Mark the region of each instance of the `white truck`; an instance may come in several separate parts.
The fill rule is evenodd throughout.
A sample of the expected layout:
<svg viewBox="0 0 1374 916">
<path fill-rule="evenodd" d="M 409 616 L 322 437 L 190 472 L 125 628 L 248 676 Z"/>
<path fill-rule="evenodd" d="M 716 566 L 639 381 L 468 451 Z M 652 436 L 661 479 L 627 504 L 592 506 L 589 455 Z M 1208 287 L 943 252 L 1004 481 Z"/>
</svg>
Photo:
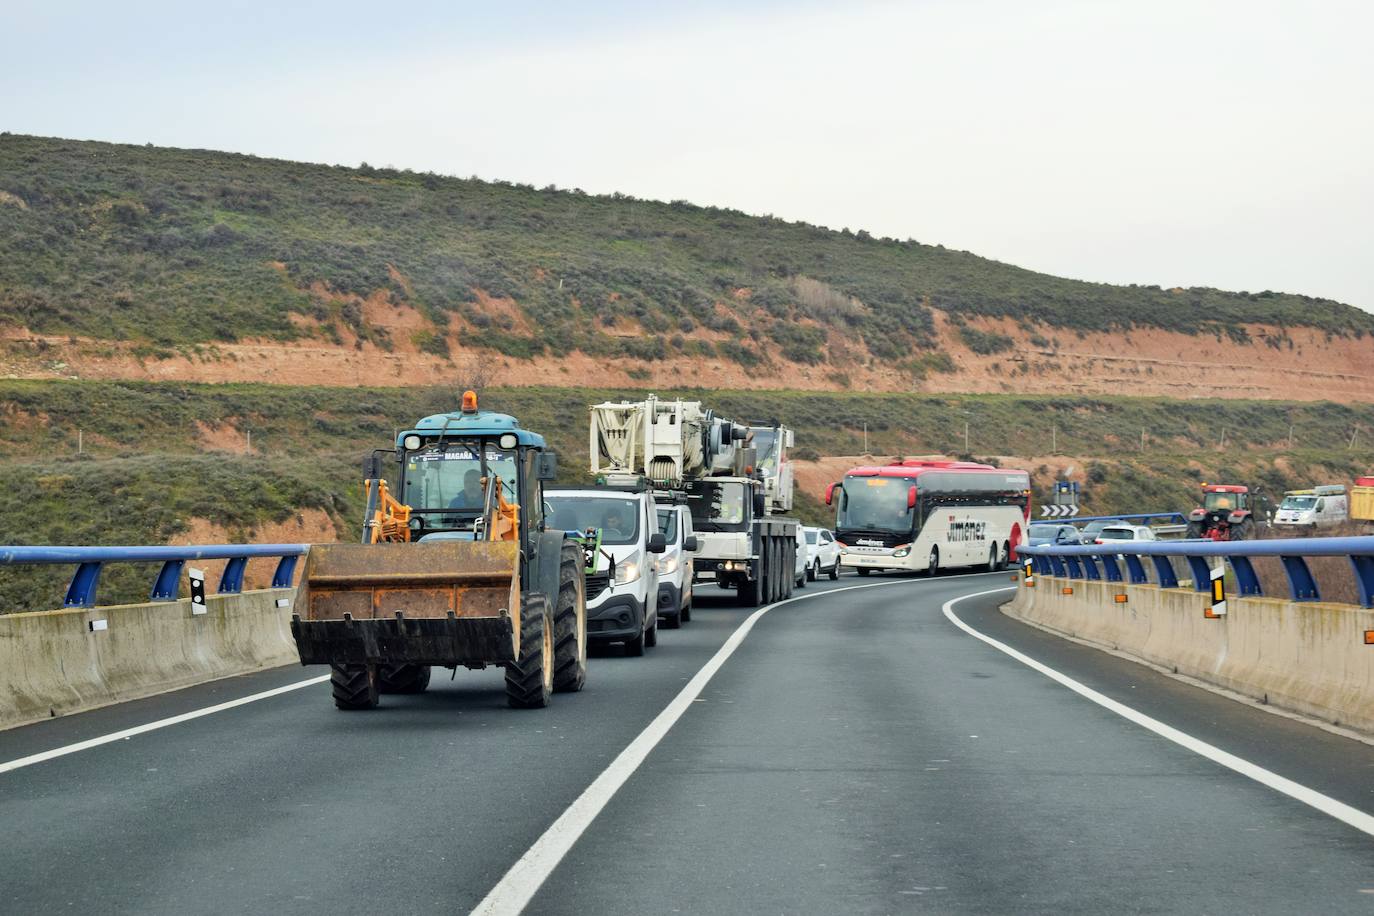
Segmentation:
<svg viewBox="0 0 1374 916">
<path fill-rule="evenodd" d="M 793 443 L 793 431 L 778 424 L 743 425 L 718 416 L 697 401 L 667 401 L 651 396 L 643 401 L 602 403 L 591 407 L 590 444 L 591 473 L 608 485 L 645 477 L 655 486 L 684 495 L 699 548 L 694 560 L 694 581 L 710 581 L 735 590 L 741 603 L 753 607 L 789 596 L 795 584 L 798 521 L 782 515 L 792 507 L 792 471 L 786 453 Z"/>
<path fill-rule="evenodd" d="M 1298 527 L 1312 529 L 1322 526 L 1335 525 L 1346 521 L 1349 516 L 1349 502 L 1345 487 L 1341 485 L 1322 485 L 1308 489 L 1287 491 L 1274 517 L 1274 525 L 1279 526 Z"/>
</svg>

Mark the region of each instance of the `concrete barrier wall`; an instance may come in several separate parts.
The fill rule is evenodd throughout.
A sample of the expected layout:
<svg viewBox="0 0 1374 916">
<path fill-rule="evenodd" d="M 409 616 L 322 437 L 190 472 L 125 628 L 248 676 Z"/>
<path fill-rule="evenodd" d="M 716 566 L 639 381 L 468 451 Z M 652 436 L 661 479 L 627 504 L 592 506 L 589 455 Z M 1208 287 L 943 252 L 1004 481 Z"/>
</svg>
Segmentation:
<svg viewBox="0 0 1374 916">
<path fill-rule="evenodd" d="M 151 695 L 199 683 L 299 661 L 289 629 L 291 606 L 277 608 L 277 599 L 294 600 L 294 589 L 266 590 L 207 597 L 205 615 L 192 615 L 190 600 L 82 609 L 0 615 L 0 729 Z M 91 631 L 91 621 L 106 621 L 107 629 Z"/>
<path fill-rule="evenodd" d="M 1162 589 L 1157 586 L 1067 580 L 1052 576 L 1037 576 L 1034 589 L 1021 585 L 1015 598 L 1002 608 L 1007 614 L 1132 656 L 1273 705 L 1374 735 L 1374 647 L 1363 643 L 1364 630 L 1374 630 L 1374 611 L 1341 604 L 1295 602 L 1273 598 L 1228 598 L 1228 615 L 1216 620 L 1202 616 L 1209 596 L 1187 589 Z M 1115 604 L 1114 595 L 1125 590 L 1129 602 Z M 1072 596 L 1060 593 L 1067 584 L 1074 588 Z"/>
</svg>

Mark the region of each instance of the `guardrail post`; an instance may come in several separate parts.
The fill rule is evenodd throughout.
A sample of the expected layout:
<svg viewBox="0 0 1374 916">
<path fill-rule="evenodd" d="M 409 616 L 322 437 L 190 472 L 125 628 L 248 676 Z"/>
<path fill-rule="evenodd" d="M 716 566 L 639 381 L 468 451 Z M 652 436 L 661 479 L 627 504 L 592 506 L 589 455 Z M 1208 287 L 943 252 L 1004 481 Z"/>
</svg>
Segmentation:
<svg viewBox="0 0 1374 916">
<path fill-rule="evenodd" d="M 1062 577 L 1067 575 L 1065 566 L 1061 557 L 1054 555 L 1050 555 L 1049 559 L 1052 569 L 1054 575 Z"/>
<path fill-rule="evenodd" d="M 1293 601 L 1320 601 L 1320 596 L 1318 587 L 1304 559 L 1299 556 L 1282 556 L 1281 559 L 1288 577 L 1290 588 L 1290 594 Z"/>
<path fill-rule="evenodd" d="M 1243 556 L 1235 556 L 1228 558 L 1236 575 L 1239 594 L 1243 596 L 1263 596 L 1262 587 L 1249 557 Z"/>
<path fill-rule="evenodd" d="M 1125 554 L 1125 560 L 1128 571 L 1130 582 L 1133 584 L 1147 584 L 1149 579 L 1139 556 L 1131 554 Z"/>
<path fill-rule="evenodd" d="M 1351 555 L 1350 557 L 1362 606 L 1368 608 L 1374 607 L 1374 557 L 1366 555 L 1362 556 Z"/>
<path fill-rule="evenodd" d="M 153 585 L 150 595 L 150 602 L 174 600 L 178 598 L 181 573 L 185 562 L 184 560 L 169 560 L 164 563 Z"/>
<path fill-rule="evenodd" d="M 272 582 L 272 588 L 291 588 L 298 556 L 294 555 L 281 557 L 275 570 Z"/>
<path fill-rule="evenodd" d="M 1161 588 L 1179 588 L 1178 580 L 1168 556 L 1158 555 L 1152 555 L 1152 560 L 1156 569 L 1158 584 Z"/>
<path fill-rule="evenodd" d="M 1100 581 L 1102 577 L 1097 564 L 1097 558 L 1090 556 L 1084 556 L 1083 561 L 1086 573 L 1086 579 Z"/>
<path fill-rule="evenodd" d="M 1194 589 L 1199 592 L 1211 590 L 1210 577 L 1212 567 L 1204 557 L 1188 555 L 1186 559 L 1192 572 Z"/>
<path fill-rule="evenodd" d="M 1123 581 L 1120 567 L 1115 556 L 1111 555 L 1102 555 L 1101 558 L 1107 580 L 1113 582 L 1119 582 Z"/>
<path fill-rule="evenodd" d="M 234 594 L 241 593 L 247 558 L 239 557 L 228 561 L 221 577 L 217 590 L 217 594 Z"/>
<path fill-rule="evenodd" d="M 1068 556 L 1064 558 L 1067 564 L 1069 577 L 1073 579 L 1083 579 L 1084 577 L 1082 566 L 1077 557 L 1073 556 Z"/>
<path fill-rule="evenodd" d="M 69 586 L 64 602 L 65 607 L 95 607 L 95 594 L 102 568 L 102 564 L 98 562 L 85 562 L 80 564 Z"/>
</svg>

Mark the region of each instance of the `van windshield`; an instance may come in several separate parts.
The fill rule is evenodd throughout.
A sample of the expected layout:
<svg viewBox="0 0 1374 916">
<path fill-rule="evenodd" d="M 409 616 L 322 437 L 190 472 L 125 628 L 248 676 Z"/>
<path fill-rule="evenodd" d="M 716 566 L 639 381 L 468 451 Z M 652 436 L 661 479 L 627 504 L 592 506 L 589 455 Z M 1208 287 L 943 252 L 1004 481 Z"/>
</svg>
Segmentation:
<svg viewBox="0 0 1374 916">
<path fill-rule="evenodd" d="M 636 500 L 618 497 L 587 497 L 546 494 L 546 500 L 550 509 L 547 522 L 551 527 L 567 531 L 585 531 L 590 528 L 601 529 L 603 544 L 620 546 L 637 544 L 639 540 L 639 505 Z"/>
<path fill-rule="evenodd" d="M 1304 510 L 1313 508 L 1316 502 L 1316 498 L 1312 496 L 1287 496 L 1283 501 L 1280 508 L 1287 510 Z"/>
</svg>

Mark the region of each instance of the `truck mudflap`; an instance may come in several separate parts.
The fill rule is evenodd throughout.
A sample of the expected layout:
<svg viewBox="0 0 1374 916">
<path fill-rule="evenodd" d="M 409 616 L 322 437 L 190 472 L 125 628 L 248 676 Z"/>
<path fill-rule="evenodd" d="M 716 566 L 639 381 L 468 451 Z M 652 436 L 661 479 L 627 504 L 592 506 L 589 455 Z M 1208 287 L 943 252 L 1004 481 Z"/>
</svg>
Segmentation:
<svg viewBox="0 0 1374 916">
<path fill-rule="evenodd" d="M 466 665 L 499 664 L 514 661 L 520 644 L 519 545 L 513 541 L 482 542 L 449 540 L 431 543 L 337 544 L 312 546 L 307 558 L 291 627 L 303 664 L 399 664 Z"/>
<path fill-rule="evenodd" d="M 303 664 L 355 665 L 360 664 L 418 664 L 446 666 L 500 664 L 515 661 L 511 619 L 507 618 L 408 619 L 403 616 L 387 619 L 302 620 L 297 614 L 290 624 Z"/>
</svg>

